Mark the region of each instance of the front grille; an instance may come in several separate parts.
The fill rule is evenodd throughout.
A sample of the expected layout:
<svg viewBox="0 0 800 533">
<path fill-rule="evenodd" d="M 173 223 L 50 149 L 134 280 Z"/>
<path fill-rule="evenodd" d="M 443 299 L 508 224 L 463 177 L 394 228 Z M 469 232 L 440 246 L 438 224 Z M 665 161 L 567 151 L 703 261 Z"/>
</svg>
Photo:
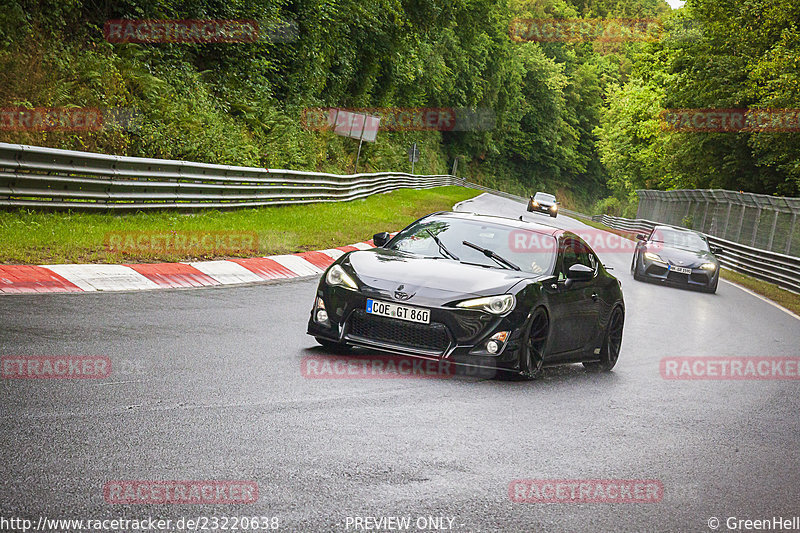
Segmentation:
<svg viewBox="0 0 800 533">
<path fill-rule="evenodd" d="M 353 312 L 349 321 L 348 335 L 355 337 L 387 343 L 403 347 L 414 348 L 434 351 L 443 353 L 449 345 L 449 338 L 446 327 L 441 323 L 422 324 L 406 322 L 395 319 L 369 315 L 364 310 L 358 309 Z"/>
<path fill-rule="evenodd" d="M 672 271 L 668 273 L 667 279 L 672 282 L 687 283 L 689 278 L 687 274 L 680 273 Z"/>
</svg>

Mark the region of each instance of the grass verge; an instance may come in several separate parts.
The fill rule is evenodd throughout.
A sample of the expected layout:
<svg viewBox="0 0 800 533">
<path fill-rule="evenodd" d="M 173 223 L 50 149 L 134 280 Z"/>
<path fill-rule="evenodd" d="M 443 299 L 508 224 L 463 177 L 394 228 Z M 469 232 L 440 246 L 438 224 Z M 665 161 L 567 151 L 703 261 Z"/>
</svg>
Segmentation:
<svg viewBox="0 0 800 533">
<path fill-rule="evenodd" d="M 800 295 L 784 289 L 773 284 L 727 269 L 722 269 L 720 273 L 722 278 L 742 286 L 752 291 L 773 301 L 800 316 Z M 590 220 L 580 219 L 581 222 L 595 228 L 610 231 L 616 231 L 611 228 L 601 223 L 595 222 Z"/>
<path fill-rule="evenodd" d="M 398 230 L 421 216 L 435 211 L 450 210 L 455 203 L 477 196 L 481 192 L 463 187 L 451 186 L 424 190 L 404 189 L 349 202 L 270 207 L 221 212 L 211 211 L 188 214 L 167 211 L 121 215 L 90 213 L 45 213 L 22 211 L 0 213 L 0 264 L 123 263 L 190 261 L 282 254 L 335 247 L 370 239 L 374 232 Z"/>
</svg>

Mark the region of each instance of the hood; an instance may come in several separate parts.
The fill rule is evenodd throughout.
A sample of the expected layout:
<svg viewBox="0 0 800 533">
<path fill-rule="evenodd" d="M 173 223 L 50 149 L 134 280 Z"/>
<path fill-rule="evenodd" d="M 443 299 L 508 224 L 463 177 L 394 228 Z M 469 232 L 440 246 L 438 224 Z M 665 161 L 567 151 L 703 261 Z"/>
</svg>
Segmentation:
<svg viewBox="0 0 800 533">
<path fill-rule="evenodd" d="M 531 201 L 536 201 L 539 205 L 549 207 L 555 204 L 556 203 L 555 201 L 545 200 L 539 200 L 532 198 Z"/>
<path fill-rule="evenodd" d="M 353 272 L 363 285 L 362 292 L 369 295 L 412 303 L 427 304 L 439 304 L 466 298 L 502 294 L 506 292 L 522 280 L 531 280 L 537 278 L 532 274 L 497 268 L 488 268 L 463 264 L 453 260 L 442 258 L 425 258 L 381 248 L 351 252 L 342 263 Z M 395 296 L 398 291 L 404 293 L 407 298 Z"/>
<path fill-rule="evenodd" d="M 659 248 L 653 247 L 652 251 L 657 254 L 663 259 L 674 265 L 694 268 L 706 262 L 718 263 L 717 259 L 709 252 L 705 251 L 689 250 L 681 248 L 667 247 L 661 247 Z"/>
</svg>

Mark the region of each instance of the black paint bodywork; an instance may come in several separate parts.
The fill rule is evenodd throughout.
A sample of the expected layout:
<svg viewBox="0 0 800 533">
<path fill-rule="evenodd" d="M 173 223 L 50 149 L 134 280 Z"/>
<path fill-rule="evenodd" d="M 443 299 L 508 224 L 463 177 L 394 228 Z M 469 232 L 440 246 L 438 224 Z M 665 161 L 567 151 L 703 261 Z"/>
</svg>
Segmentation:
<svg viewBox="0 0 800 533">
<path fill-rule="evenodd" d="M 358 284 L 357 290 L 327 284 L 324 273 L 318 287 L 317 297 L 323 299 L 329 319 L 329 326 L 316 323 L 313 309 L 306 332 L 320 340 L 382 350 L 393 353 L 487 368 L 519 370 L 519 358 L 529 320 L 534 310 L 542 306 L 548 314 L 550 327 L 543 365 L 597 361 L 612 308 L 619 307 L 625 312 L 620 283 L 603 266 L 590 249 L 577 235 L 549 226 L 498 217 L 447 212 L 428 215 L 413 224 L 437 216 L 455 224 L 460 217 L 545 233 L 558 239 L 558 259 L 550 271 L 540 274 L 463 264 L 452 259 L 424 257 L 389 249 L 394 239 L 381 248 L 349 252 L 336 261 Z M 430 323 L 444 328 L 447 336 L 446 348 L 434 350 L 353 336 L 351 330 L 352 320 L 363 320 L 367 298 L 430 309 Z M 582 282 L 558 278 L 559 270 L 563 268 L 563 248 L 568 239 L 579 243 L 594 256 L 595 266 L 591 280 Z M 512 293 L 516 299 L 516 306 L 504 316 L 496 316 L 481 310 L 457 308 L 454 304 L 468 299 Z M 509 331 L 510 335 L 498 354 L 488 354 L 484 345 L 491 336 L 500 331 Z M 394 296 L 402 284 L 401 300 Z M 394 325 L 401 321 L 387 318 Z"/>
<path fill-rule="evenodd" d="M 654 236 L 659 231 L 683 231 L 690 232 L 690 230 L 680 230 L 667 226 L 656 226 L 645 239 L 640 239 L 637 245 L 632 262 L 631 269 L 634 278 L 640 281 L 650 281 L 711 292 L 715 292 L 719 281 L 720 263 L 702 234 L 691 231 L 706 243 L 705 249 L 669 246 L 652 241 Z M 670 271 L 670 266 L 678 266 L 692 269 L 691 274 L 680 274 Z M 647 259 L 644 254 L 649 251 L 655 253 L 663 259 L 665 264 Z M 705 263 L 711 263 L 715 265 L 715 269 L 711 271 L 704 270 L 699 266 Z"/>
</svg>

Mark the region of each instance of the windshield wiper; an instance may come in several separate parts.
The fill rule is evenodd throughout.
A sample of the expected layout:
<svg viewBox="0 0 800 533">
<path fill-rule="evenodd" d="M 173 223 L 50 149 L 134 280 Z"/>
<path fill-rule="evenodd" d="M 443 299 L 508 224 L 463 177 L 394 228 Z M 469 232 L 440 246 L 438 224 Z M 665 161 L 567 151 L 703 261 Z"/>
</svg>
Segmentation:
<svg viewBox="0 0 800 533">
<path fill-rule="evenodd" d="M 507 260 L 499 255 L 493 251 L 479 246 L 475 244 L 468 241 L 463 241 L 462 244 L 466 246 L 470 247 L 483 253 L 485 256 L 494 260 L 500 264 L 506 267 L 518 271 L 522 269 L 515 264 Z"/>
<path fill-rule="evenodd" d="M 441 253 L 445 256 L 458 261 L 459 258 L 449 251 L 437 236 L 433 234 L 429 229 L 424 230 L 431 236 L 438 246 Z"/>
</svg>

